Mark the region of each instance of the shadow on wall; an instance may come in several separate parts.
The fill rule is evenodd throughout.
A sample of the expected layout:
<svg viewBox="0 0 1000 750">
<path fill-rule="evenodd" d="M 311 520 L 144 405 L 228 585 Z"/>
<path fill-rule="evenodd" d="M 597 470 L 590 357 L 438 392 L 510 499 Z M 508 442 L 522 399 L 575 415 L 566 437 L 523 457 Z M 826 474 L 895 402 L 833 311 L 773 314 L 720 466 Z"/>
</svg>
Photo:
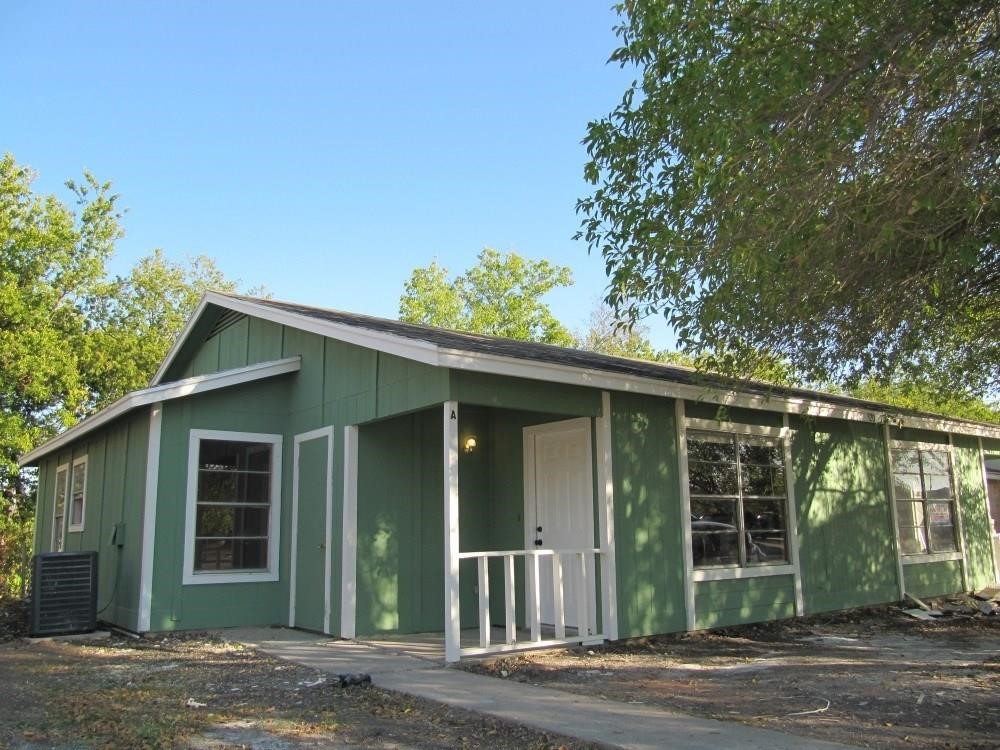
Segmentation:
<svg viewBox="0 0 1000 750">
<path fill-rule="evenodd" d="M 803 418 L 796 427 L 793 448 L 801 569 L 806 612 L 818 612 L 895 600 L 899 596 L 891 510 L 886 485 L 885 447 L 880 426 Z"/>
</svg>

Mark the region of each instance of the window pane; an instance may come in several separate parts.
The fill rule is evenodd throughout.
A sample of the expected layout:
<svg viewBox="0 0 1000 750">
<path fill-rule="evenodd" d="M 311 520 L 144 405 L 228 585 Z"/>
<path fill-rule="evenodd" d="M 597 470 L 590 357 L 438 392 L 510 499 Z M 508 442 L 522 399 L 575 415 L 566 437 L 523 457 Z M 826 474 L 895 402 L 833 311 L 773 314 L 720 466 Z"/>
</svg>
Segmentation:
<svg viewBox="0 0 1000 750">
<path fill-rule="evenodd" d="M 902 554 L 920 554 L 927 551 L 924 529 L 920 527 L 909 528 L 901 526 L 899 530 L 900 538 L 900 545 Z"/>
<path fill-rule="evenodd" d="M 948 475 L 938 475 L 933 474 L 924 476 L 924 487 L 927 498 L 948 498 L 952 497 L 950 478 Z"/>
<path fill-rule="evenodd" d="M 925 474 L 946 474 L 950 473 L 950 464 L 948 451 L 943 450 L 938 451 L 921 451 L 922 469 Z"/>
<path fill-rule="evenodd" d="M 777 497 L 785 495 L 785 486 L 784 471 L 783 467 L 762 466 L 742 464 L 743 495 L 757 495 Z"/>
<path fill-rule="evenodd" d="M 940 552 L 957 551 L 954 526 L 947 524 L 937 524 L 929 526 L 930 546 L 931 552 Z"/>
<path fill-rule="evenodd" d="M 927 520 L 929 525 L 953 525 L 952 503 L 929 502 L 926 504 Z"/>
<path fill-rule="evenodd" d="M 738 491 L 736 469 L 736 464 L 728 464 L 710 463 L 699 461 L 690 461 L 689 466 L 689 485 L 691 494 L 718 495 L 735 495 Z"/>
<path fill-rule="evenodd" d="M 775 563 L 787 561 L 786 538 L 787 525 L 784 500 L 744 500 L 744 526 L 746 533 L 746 541 L 748 562 L 762 562 Z"/>
<path fill-rule="evenodd" d="M 82 497 L 74 497 L 71 503 L 70 516 L 70 524 L 74 526 L 81 525 L 83 522 L 83 498 Z"/>
<path fill-rule="evenodd" d="M 270 474 L 251 474 L 241 475 L 240 489 L 241 493 L 237 499 L 250 503 L 269 503 L 270 497 Z"/>
<path fill-rule="evenodd" d="M 212 440 L 201 440 L 200 445 L 200 466 L 203 469 L 215 470 L 270 471 L 271 444 Z"/>
<path fill-rule="evenodd" d="M 894 495 L 896 499 L 922 498 L 922 493 L 920 479 L 920 475 L 902 474 L 897 474 L 893 475 Z"/>
<path fill-rule="evenodd" d="M 693 561 L 695 566 L 734 565 L 739 564 L 738 533 L 736 522 L 737 500 L 720 500 L 697 498 L 691 498 L 692 516 L 691 524 Z"/>
<path fill-rule="evenodd" d="M 61 516 L 64 510 L 67 488 L 67 469 L 57 472 L 55 497 L 54 501 L 55 505 L 54 509 L 56 514 Z"/>
<path fill-rule="evenodd" d="M 223 472 L 203 470 L 199 472 L 199 480 L 198 501 L 203 502 L 235 502 L 238 498 L 239 492 L 238 487 L 240 475 L 232 472 Z"/>
<path fill-rule="evenodd" d="M 892 451 L 892 458 L 893 470 L 897 472 L 912 473 L 919 473 L 919 452 L 915 449 L 896 449 Z"/>
<path fill-rule="evenodd" d="M 195 541 L 195 570 L 206 571 L 218 571 L 248 569 L 265 569 L 267 556 L 267 540 L 199 540 Z"/>
<path fill-rule="evenodd" d="M 238 506 L 199 506 L 197 511 L 196 536 L 201 537 L 252 536 L 266 536 L 268 532 L 269 512 L 268 507 Z"/>
<path fill-rule="evenodd" d="M 735 463 L 735 450 L 732 436 L 724 434 L 689 432 L 687 439 L 689 460 L 696 460 L 720 462 L 730 462 Z"/>
<path fill-rule="evenodd" d="M 777 466 L 783 466 L 781 444 L 771 440 L 743 437 L 740 441 L 740 455 L 741 463 Z"/>
<path fill-rule="evenodd" d="M 924 510 L 922 502 L 897 501 L 897 516 L 899 527 L 923 526 L 924 522 Z"/>
</svg>

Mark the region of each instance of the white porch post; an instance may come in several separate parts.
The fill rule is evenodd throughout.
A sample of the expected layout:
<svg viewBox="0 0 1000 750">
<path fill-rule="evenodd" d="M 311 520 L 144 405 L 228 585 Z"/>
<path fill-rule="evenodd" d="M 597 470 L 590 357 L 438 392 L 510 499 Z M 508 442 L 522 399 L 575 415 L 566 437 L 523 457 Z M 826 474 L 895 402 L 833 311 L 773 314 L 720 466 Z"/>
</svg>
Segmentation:
<svg viewBox="0 0 1000 750">
<path fill-rule="evenodd" d="M 602 394 L 602 415 L 597 419 L 596 430 L 597 454 L 597 476 L 600 510 L 598 515 L 601 553 L 601 583 L 602 619 L 603 631 L 606 638 L 613 641 L 618 639 L 618 623 L 614 523 L 614 490 L 612 466 L 612 423 L 610 393 L 605 390 Z"/>
<path fill-rule="evenodd" d="M 349 425 L 344 427 L 344 465 L 342 562 L 341 569 L 342 578 L 341 589 L 341 621 L 340 634 L 342 638 L 353 639 L 356 635 L 356 570 L 357 548 L 357 500 L 358 478 L 358 425 Z"/>
<path fill-rule="evenodd" d="M 459 495 L 458 472 L 458 405 L 456 401 L 446 401 L 443 405 L 444 514 L 445 534 L 445 656 L 447 662 L 457 662 L 460 658 L 459 562 Z"/>
</svg>

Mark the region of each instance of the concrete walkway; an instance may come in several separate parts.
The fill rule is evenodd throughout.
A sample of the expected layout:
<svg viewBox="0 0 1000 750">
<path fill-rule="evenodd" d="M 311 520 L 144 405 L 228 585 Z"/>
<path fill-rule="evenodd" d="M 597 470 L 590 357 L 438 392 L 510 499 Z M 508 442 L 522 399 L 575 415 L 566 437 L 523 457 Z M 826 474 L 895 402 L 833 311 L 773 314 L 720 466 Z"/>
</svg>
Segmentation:
<svg viewBox="0 0 1000 750">
<path fill-rule="evenodd" d="M 337 640 L 293 630 L 277 628 L 238 628 L 220 631 L 221 637 L 251 646 L 275 657 L 336 674 L 368 673 L 377 686 L 503 719 L 546 731 L 614 747 L 641 750 L 689 750 L 743 748 L 766 750 L 846 750 L 845 746 L 739 724 L 699 718 L 642 705 L 627 704 L 572 694 L 554 689 L 478 675 L 445 666 L 438 658 L 425 658 L 390 645 Z"/>
</svg>

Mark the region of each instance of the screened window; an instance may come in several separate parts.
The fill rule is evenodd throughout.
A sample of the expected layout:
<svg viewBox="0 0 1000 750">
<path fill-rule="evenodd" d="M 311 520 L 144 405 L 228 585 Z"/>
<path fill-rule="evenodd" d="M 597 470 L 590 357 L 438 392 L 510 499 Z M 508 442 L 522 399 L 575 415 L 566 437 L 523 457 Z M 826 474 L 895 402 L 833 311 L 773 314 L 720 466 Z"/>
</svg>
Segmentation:
<svg viewBox="0 0 1000 750">
<path fill-rule="evenodd" d="M 787 494 L 782 442 L 778 439 L 738 434 L 689 431 L 687 437 L 689 489 L 690 493 L 692 554 L 695 567 L 738 567 L 787 563 Z"/>
<path fill-rule="evenodd" d="M 896 508 L 901 554 L 906 555 L 958 552 L 955 524 L 955 498 L 949 449 L 943 446 L 939 448 L 909 447 L 897 447 L 892 450 L 893 491 Z"/>
<path fill-rule="evenodd" d="M 56 552 L 63 552 L 64 544 L 65 511 L 68 492 L 69 464 L 58 467 L 56 472 L 54 498 L 52 534 L 50 549 Z"/>
<path fill-rule="evenodd" d="M 80 457 L 73 462 L 70 480 L 69 509 L 68 530 L 72 532 L 80 532 L 84 530 L 87 474 L 87 457 Z"/>
<path fill-rule="evenodd" d="M 273 542 L 271 532 L 271 515 L 274 450 L 273 443 L 202 439 L 199 443 L 198 453 L 197 498 L 195 510 L 194 572 L 267 570 L 269 561 L 269 545 Z"/>
</svg>

